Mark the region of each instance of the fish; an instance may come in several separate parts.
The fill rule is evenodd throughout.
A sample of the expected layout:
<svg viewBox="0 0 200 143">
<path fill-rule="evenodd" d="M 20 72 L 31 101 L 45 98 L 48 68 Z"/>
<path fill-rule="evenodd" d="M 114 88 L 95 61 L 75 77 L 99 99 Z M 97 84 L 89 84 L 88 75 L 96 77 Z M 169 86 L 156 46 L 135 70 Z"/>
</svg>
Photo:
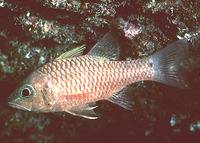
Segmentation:
<svg viewBox="0 0 200 143">
<path fill-rule="evenodd" d="M 106 34 L 87 54 L 83 55 L 83 52 L 87 46 L 84 45 L 80 46 L 64 53 L 54 60 L 38 68 L 29 75 L 9 97 L 9 106 L 19 109 L 28 111 L 45 112 L 66 112 L 76 116 L 83 117 L 87 119 L 97 119 L 98 117 L 94 110 L 97 106 L 96 102 L 100 100 L 107 100 L 128 110 L 133 110 L 134 102 L 130 100 L 130 96 L 127 92 L 129 85 L 136 82 L 149 80 L 158 82 L 181 88 L 188 88 L 188 83 L 185 77 L 181 63 L 187 56 L 188 52 L 188 40 L 184 39 L 178 40 L 148 57 L 134 60 L 119 60 L 120 54 L 120 46 L 118 40 L 112 31 Z"/>
</svg>

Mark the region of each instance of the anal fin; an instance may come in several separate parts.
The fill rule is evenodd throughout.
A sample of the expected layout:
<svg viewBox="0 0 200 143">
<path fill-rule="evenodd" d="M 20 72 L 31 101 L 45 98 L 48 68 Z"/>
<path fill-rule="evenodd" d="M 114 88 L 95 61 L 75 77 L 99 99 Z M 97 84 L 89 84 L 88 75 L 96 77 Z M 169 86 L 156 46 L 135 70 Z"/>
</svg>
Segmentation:
<svg viewBox="0 0 200 143">
<path fill-rule="evenodd" d="M 92 110 L 98 107 L 97 106 L 96 103 L 92 103 L 94 102 L 90 103 L 74 107 L 67 110 L 65 111 L 73 115 L 82 117 L 88 119 L 97 119 L 98 117 L 94 111 Z"/>
<path fill-rule="evenodd" d="M 131 86 L 127 86 L 125 87 L 113 95 L 109 98 L 107 100 L 124 108 L 128 110 L 133 110 L 133 107 L 134 103 L 132 98 L 133 98 L 130 93 L 131 89 Z"/>
</svg>

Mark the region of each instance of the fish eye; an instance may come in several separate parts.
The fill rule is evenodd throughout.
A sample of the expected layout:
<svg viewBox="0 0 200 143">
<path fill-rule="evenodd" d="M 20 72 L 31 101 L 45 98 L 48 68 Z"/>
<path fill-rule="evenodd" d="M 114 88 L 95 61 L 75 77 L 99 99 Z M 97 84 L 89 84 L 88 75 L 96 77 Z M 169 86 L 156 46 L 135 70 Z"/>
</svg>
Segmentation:
<svg viewBox="0 0 200 143">
<path fill-rule="evenodd" d="M 22 88 L 21 95 L 24 97 L 29 96 L 31 93 L 29 89 L 27 88 L 23 89 Z"/>
<path fill-rule="evenodd" d="M 34 90 L 32 86 L 30 85 L 25 84 L 25 86 L 24 84 L 21 88 L 20 86 L 19 93 L 20 97 L 23 98 L 29 98 L 34 96 Z"/>
</svg>

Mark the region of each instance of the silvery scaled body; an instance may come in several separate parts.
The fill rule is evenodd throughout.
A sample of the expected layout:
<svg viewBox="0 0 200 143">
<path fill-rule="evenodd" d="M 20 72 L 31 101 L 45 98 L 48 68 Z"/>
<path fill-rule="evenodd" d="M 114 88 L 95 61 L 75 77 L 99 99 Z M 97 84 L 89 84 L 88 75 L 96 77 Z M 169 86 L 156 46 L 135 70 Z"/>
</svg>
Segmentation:
<svg viewBox="0 0 200 143">
<path fill-rule="evenodd" d="M 151 80 L 168 84 L 174 86 L 183 88 L 188 87 L 180 72 L 181 67 L 180 62 L 186 57 L 188 44 L 187 40 L 180 40 L 173 43 L 165 48 L 150 56 L 142 59 L 126 61 L 118 61 L 119 55 L 119 45 L 111 32 L 110 32 L 93 47 L 89 53 L 85 55 L 81 55 L 85 47 L 84 45 L 76 48 L 69 52 L 65 53 L 53 61 L 44 65 L 32 73 L 28 78 L 24 80 L 19 88 L 11 95 L 9 105 L 17 108 L 31 111 L 48 112 L 54 112 L 65 111 L 72 114 L 90 119 L 96 119 L 97 117 L 93 109 L 97 107 L 95 102 L 99 100 L 108 100 L 116 104 L 129 110 L 132 110 L 133 102 L 129 100 L 128 96 L 125 91 L 127 90 L 126 86 L 137 81 Z"/>
</svg>

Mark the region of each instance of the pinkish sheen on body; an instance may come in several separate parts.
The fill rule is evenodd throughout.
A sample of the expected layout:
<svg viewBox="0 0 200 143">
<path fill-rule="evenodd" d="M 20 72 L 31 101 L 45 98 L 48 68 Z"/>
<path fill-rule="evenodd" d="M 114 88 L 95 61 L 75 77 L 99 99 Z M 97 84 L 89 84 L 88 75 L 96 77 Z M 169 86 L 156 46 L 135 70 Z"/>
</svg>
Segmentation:
<svg viewBox="0 0 200 143">
<path fill-rule="evenodd" d="M 97 107 L 95 102 L 101 100 L 108 100 L 118 105 L 127 109 L 132 110 L 133 102 L 128 100 L 128 95 L 125 94 L 126 86 L 135 82 L 147 80 L 152 80 L 183 88 L 187 87 L 186 83 L 179 72 L 181 67 L 180 63 L 185 57 L 187 53 L 187 40 L 180 40 L 173 43 L 165 48 L 150 56 L 142 59 L 127 61 L 118 61 L 119 53 L 119 45 L 110 31 L 106 36 L 96 44 L 87 55 L 80 56 L 85 47 L 81 46 L 69 52 L 65 53 L 53 61 L 44 65 L 32 73 L 28 78 L 24 80 L 19 88 L 11 94 L 9 105 L 23 110 L 43 112 L 54 112 L 65 111 L 74 115 L 75 115 L 90 119 L 96 119 L 97 117 L 93 109 Z"/>
</svg>

